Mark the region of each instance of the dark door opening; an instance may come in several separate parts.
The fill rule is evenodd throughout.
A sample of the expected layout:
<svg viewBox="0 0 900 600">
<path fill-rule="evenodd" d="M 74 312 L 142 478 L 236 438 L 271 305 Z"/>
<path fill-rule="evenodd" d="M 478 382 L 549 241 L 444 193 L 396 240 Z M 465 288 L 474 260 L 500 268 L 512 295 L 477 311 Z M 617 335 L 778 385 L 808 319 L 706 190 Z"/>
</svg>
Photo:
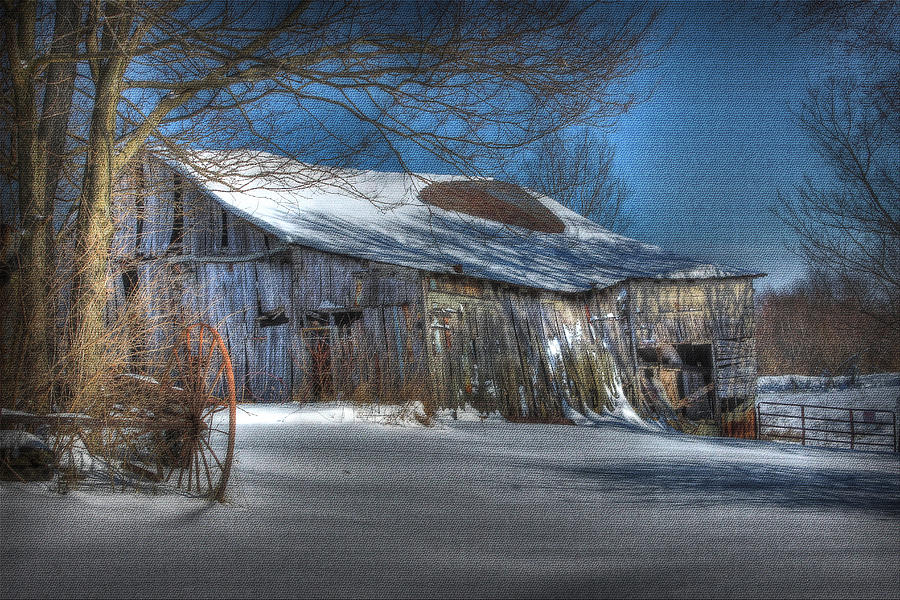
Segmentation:
<svg viewBox="0 0 900 600">
<path fill-rule="evenodd" d="M 715 420 L 717 416 L 714 386 L 712 344 L 662 344 L 642 347 L 637 351 L 643 367 L 651 367 L 651 372 L 665 392 L 668 402 L 678 415 L 692 421 Z"/>
<path fill-rule="evenodd" d="M 331 327 L 309 327 L 301 329 L 301 334 L 308 356 L 307 368 L 305 369 L 306 383 L 310 399 L 320 400 L 331 395 L 333 391 L 331 360 Z"/>
</svg>

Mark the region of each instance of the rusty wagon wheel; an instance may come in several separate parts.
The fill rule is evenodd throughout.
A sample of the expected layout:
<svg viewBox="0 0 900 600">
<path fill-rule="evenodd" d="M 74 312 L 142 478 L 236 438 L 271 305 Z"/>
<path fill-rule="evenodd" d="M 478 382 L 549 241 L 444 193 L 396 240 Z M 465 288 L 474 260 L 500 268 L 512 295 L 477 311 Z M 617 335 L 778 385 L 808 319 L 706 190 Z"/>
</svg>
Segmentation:
<svg viewBox="0 0 900 600">
<path fill-rule="evenodd" d="M 223 502 L 234 455 L 236 416 L 236 397 L 234 376 L 230 356 L 223 340 L 215 328 L 203 323 L 198 323 L 184 328 L 172 352 L 172 359 L 170 363 L 166 411 L 180 426 L 163 432 L 163 451 L 159 453 L 166 478 L 191 493 Z"/>
</svg>

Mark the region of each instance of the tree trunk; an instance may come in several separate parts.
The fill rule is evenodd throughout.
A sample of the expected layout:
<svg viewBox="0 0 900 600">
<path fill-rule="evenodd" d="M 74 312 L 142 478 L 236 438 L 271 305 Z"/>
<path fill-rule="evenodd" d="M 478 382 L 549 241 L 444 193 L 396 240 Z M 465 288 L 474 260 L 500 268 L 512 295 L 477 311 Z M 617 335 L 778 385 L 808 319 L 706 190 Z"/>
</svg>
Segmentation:
<svg viewBox="0 0 900 600">
<path fill-rule="evenodd" d="M 24 2 L 16 8 L 16 45 L 11 50 L 17 169 L 19 215 L 22 239 L 18 249 L 17 304 L 13 309 L 19 324 L 14 356 L 5 357 L 14 363 L 4 365 L 4 372 L 12 379 L 3 386 L 10 391 L 4 393 L 5 402 L 12 396 L 13 405 L 39 411 L 49 409 L 55 336 L 54 322 L 56 299 L 52 292 L 56 271 L 55 251 L 54 200 L 63 165 L 76 68 L 75 61 L 54 62 L 47 70 L 42 102 L 37 91 L 39 87 L 27 65 L 35 58 L 36 21 L 37 5 L 33 2 Z M 57 0 L 51 53 L 70 56 L 76 50 L 81 7 L 79 1 Z"/>
<path fill-rule="evenodd" d="M 31 409 L 45 409 L 50 377 L 50 358 L 49 349 L 52 343 L 52 306 L 49 295 L 49 284 L 53 272 L 50 252 L 52 233 L 52 206 L 46 196 L 46 148 L 39 135 L 39 117 L 36 88 L 28 66 L 35 53 L 36 6 L 34 2 L 24 2 L 17 7 L 15 26 L 15 44 L 10 49 L 10 69 L 15 117 L 14 125 L 18 191 L 18 208 L 22 237 L 18 255 L 18 299 L 16 316 L 21 324 L 16 355 L 9 357 L 14 365 L 3 369 L 11 375 L 12 401 L 15 406 Z"/>
<path fill-rule="evenodd" d="M 53 305 L 50 294 L 50 282 L 54 273 L 52 255 L 52 206 L 45 196 L 45 157 L 44 148 L 32 130 L 21 135 L 18 149 L 20 170 L 19 185 L 19 204 L 23 234 L 19 252 L 20 313 L 22 328 L 19 357 L 21 377 L 16 378 L 21 385 L 16 394 L 15 405 L 32 410 L 46 409 L 50 379 L 50 350 L 52 346 Z"/>
<path fill-rule="evenodd" d="M 114 173 L 114 139 L 116 108 L 119 95 L 118 85 L 114 82 L 109 86 L 99 86 L 91 124 L 82 190 L 76 224 L 75 279 L 73 293 L 71 362 L 73 374 L 73 404 L 70 410 L 86 410 L 100 399 L 100 389 L 105 371 L 105 360 L 104 316 L 107 299 L 108 256 L 113 232 L 111 209 Z"/>
<path fill-rule="evenodd" d="M 46 82 L 46 90 L 44 95 L 39 136 L 46 146 L 47 175 L 46 180 L 46 192 L 49 203 L 54 201 L 59 183 L 63 175 L 66 153 L 67 132 L 73 96 L 77 63 L 73 61 L 53 62 L 47 69 Z M 81 2 L 76 0 L 57 0 L 55 16 L 52 53 L 63 56 L 76 54 L 81 14 Z"/>
<path fill-rule="evenodd" d="M 110 246 L 114 231 L 111 209 L 116 166 L 115 146 L 117 109 L 121 94 L 124 74 L 131 58 L 126 51 L 132 27 L 131 4 L 110 1 L 106 6 L 101 23 L 96 14 L 88 16 L 88 21 L 101 28 L 102 38 L 98 51 L 106 56 L 89 61 L 94 87 L 94 94 L 80 197 L 75 227 L 74 279 L 71 306 L 70 382 L 73 386 L 70 411 L 88 411 L 104 400 L 101 394 L 104 380 L 109 371 L 105 317 Z M 87 37 L 96 41 L 95 32 L 89 32 Z"/>
</svg>

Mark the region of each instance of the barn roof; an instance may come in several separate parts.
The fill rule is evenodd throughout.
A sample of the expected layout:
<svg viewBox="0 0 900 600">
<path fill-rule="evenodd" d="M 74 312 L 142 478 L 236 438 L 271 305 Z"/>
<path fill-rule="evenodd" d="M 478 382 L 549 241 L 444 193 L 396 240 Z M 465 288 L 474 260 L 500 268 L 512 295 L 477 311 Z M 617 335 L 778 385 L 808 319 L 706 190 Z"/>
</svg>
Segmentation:
<svg viewBox="0 0 900 600">
<path fill-rule="evenodd" d="M 746 270 L 698 262 L 609 231 L 547 197 L 530 192 L 515 194 L 520 188 L 492 180 L 454 176 L 366 171 L 309 165 L 263 152 L 244 150 L 200 151 L 187 162 L 161 157 L 168 164 L 198 184 L 227 209 L 290 244 L 438 273 L 462 273 L 474 277 L 536 288 L 568 292 L 602 288 L 629 278 L 691 279 L 754 275 Z"/>
</svg>

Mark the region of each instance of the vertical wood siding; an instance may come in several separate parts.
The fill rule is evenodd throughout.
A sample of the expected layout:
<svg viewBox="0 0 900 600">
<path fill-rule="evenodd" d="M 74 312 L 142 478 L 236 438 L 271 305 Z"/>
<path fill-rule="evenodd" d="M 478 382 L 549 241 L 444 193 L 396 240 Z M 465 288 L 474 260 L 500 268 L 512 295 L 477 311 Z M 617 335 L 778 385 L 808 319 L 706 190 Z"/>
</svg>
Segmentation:
<svg viewBox="0 0 900 600">
<path fill-rule="evenodd" d="M 115 209 L 116 229 L 110 282 L 109 321 L 124 312 L 129 302 L 121 274 L 136 265 L 140 274 L 139 287 L 146 314 L 147 345 L 164 346 L 170 339 L 176 323 L 208 322 L 220 330 L 232 357 L 241 400 L 281 401 L 309 393 L 313 358 L 307 331 L 324 328 L 330 351 L 329 394 L 345 394 L 364 383 L 377 395 L 412 380 L 424 380 L 427 374 L 420 276 L 417 271 L 285 244 L 250 223 L 224 212 L 221 205 L 189 184 L 182 184 L 184 234 L 180 243 L 173 244 L 173 181 L 172 172 L 157 163 L 145 163 L 141 171 L 134 170 L 120 187 Z M 265 316 L 284 312 L 285 322 L 264 327 Z"/>
<path fill-rule="evenodd" d="M 433 275 L 426 277 L 426 299 L 429 333 L 428 340 L 431 369 L 442 404 L 452 407 L 470 405 L 482 411 L 498 410 L 506 416 L 545 419 L 564 417 L 564 402 L 576 410 L 600 411 L 607 401 L 605 386 L 610 384 L 614 374 L 611 354 L 598 343 L 591 327 L 589 312 L 584 297 L 533 291 L 452 276 Z"/>
<path fill-rule="evenodd" d="M 700 281 L 628 281 L 597 292 L 564 294 L 526 289 L 454 275 L 438 275 L 283 243 L 263 230 L 223 210 L 221 205 L 188 183 L 182 183 L 184 236 L 174 244 L 173 173 L 152 161 L 128 175 L 117 198 L 113 264 L 120 270 L 110 275 L 110 320 L 139 300 L 154 327 L 135 344 L 148 347 L 164 345 L 175 325 L 164 321 L 206 321 L 220 330 L 231 354 L 241 399 L 270 401 L 348 396 L 377 400 L 398 399 L 412 389 L 428 388 L 442 406 L 472 406 L 483 411 L 497 410 L 510 417 L 557 419 L 564 416 L 564 403 L 579 411 L 600 411 L 607 403 L 607 388 L 616 377 L 623 379 L 636 408 L 659 413 L 640 380 L 640 349 L 665 344 L 709 344 L 713 354 L 716 399 L 754 399 L 756 366 L 753 333 L 752 280 L 744 278 Z M 129 294 L 127 270 L 138 272 L 137 294 Z"/>
</svg>

